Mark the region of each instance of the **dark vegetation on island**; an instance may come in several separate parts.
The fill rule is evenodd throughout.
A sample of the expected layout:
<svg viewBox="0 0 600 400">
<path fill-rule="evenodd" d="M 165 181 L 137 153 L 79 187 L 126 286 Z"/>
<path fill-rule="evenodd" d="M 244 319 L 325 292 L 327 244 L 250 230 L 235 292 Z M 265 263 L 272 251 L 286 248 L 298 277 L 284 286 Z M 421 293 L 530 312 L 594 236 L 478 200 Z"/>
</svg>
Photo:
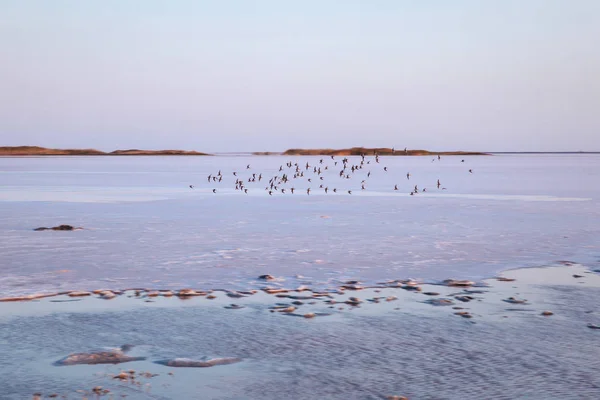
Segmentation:
<svg viewBox="0 0 600 400">
<path fill-rule="evenodd" d="M 142 150 L 138 149 L 118 150 L 110 152 L 105 152 L 94 149 L 54 149 L 35 146 L 17 146 L 13 147 L 0 147 L 0 155 L 7 156 L 95 156 L 136 156 L 169 155 L 202 156 L 206 156 L 211 154 L 194 151 L 174 150 Z"/>
<path fill-rule="evenodd" d="M 449 151 L 436 152 L 419 149 L 405 149 L 383 148 L 353 147 L 342 149 L 298 149 L 300 148 L 289 149 L 283 152 L 253 152 L 252 155 L 275 155 L 298 156 L 362 156 L 360 155 L 371 156 L 377 155 L 384 156 L 425 156 L 448 155 L 459 155 L 463 156 L 474 155 L 490 155 L 490 153 L 481 152 Z"/>
<path fill-rule="evenodd" d="M 433 152 L 425 150 L 415 149 L 406 149 L 380 148 L 352 147 L 354 148 L 342 149 L 290 149 L 284 152 L 283 155 L 307 155 L 346 156 L 374 155 L 387 156 L 418 156 L 441 155 L 489 155 L 489 153 L 477 152 L 452 151 L 438 152 Z"/>
</svg>

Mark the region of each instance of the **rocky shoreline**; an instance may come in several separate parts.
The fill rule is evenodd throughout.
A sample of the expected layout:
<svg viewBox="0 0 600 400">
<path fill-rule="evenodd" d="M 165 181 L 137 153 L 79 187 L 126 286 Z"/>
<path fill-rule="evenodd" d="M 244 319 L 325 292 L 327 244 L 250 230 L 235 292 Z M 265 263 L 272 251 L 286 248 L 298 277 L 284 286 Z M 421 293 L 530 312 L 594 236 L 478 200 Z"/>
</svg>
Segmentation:
<svg viewBox="0 0 600 400">
<path fill-rule="evenodd" d="M 246 308 L 245 301 L 253 297 L 258 297 L 258 302 L 265 303 L 264 310 L 272 313 L 309 319 L 331 315 L 336 312 L 372 304 L 386 303 L 402 300 L 440 307 L 451 306 L 454 315 L 471 320 L 477 315 L 467 310 L 469 306 L 483 302 L 487 293 L 495 293 L 496 300 L 508 304 L 522 306 L 530 306 L 535 304 L 522 296 L 515 285 L 523 274 L 527 277 L 525 285 L 537 284 L 531 277 L 532 271 L 558 272 L 561 281 L 554 283 L 563 285 L 590 284 L 600 288 L 600 275 L 577 264 L 564 261 L 562 266 L 509 270 L 502 275 L 484 280 L 480 283 L 469 280 L 448 279 L 438 283 L 427 283 L 411 279 L 399 280 L 390 280 L 373 285 L 364 285 L 359 281 L 354 280 L 343 282 L 339 286 L 325 290 L 317 290 L 303 285 L 295 288 L 287 288 L 280 285 L 269 285 L 270 282 L 280 282 L 285 280 L 271 275 L 261 275 L 256 280 L 265 282 L 264 286 L 249 290 L 240 290 L 184 288 L 177 290 L 140 288 L 81 290 L 62 291 L 51 293 L 36 293 L 22 296 L 0 297 L 0 303 L 36 301 L 53 298 L 50 302 L 59 303 L 90 298 L 102 300 L 112 300 L 120 297 L 149 303 L 175 298 L 185 301 L 195 298 L 210 300 L 218 299 L 223 308 L 233 310 Z M 549 309 L 538 310 L 528 309 L 546 317 L 554 315 Z M 586 323 L 589 329 L 600 329 L 600 320 Z M 316 305 L 321 306 L 319 310 L 302 310 Z M 400 293 L 408 293 L 412 297 L 400 296 Z M 506 294 L 500 298 L 496 297 L 500 293 Z M 366 297 L 357 297 L 363 292 Z M 548 284 L 546 276 L 543 283 Z"/>
<path fill-rule="evenodd" d="M 0 148 L 0 156 L 168 156 L 209 156 L 214 154 L 196 151 L 180 150 L 149 150 L 137 149 L 115 150 L 110 152 L 106 152 L 95 149 L 60 149 L 48 148 L 37 146 L 5 146 Z M 383 156 L 423 156 L 452 155 L 461 156 L 490 155 L 490 153 L 482 152 L 454 151 L 447 151 L 435 152 L 419 149 L 408 149 L 404 150 L 389 148 L 378 148 L 354 147 L 343 149 L 291 149 L 281 152 L 272 152 L 266 151 L 249 153 L 256 156 L 269 156 L 273 155 L 294 156 L 359 156 L 363 155 L 368 156 L 378 155 Z"/>
<path fill-rule="evenodd" d="M 106 152 L 94 149 L 55 149 L 36 146 L 16 146 L 10 147 L 0 147 L 0 156 L 167 156 L 165 155 L 174 156 L 208 156 L 212 154 L 195 151 L 177 150 L 143 150 L 137 149 L 117 150 L 110 152 Z"/>
<path fill-rule="evenodd" d="M 444 326 L 452 320 L 475 334 L 478 324 L 502 326 L 509 320 L 518 327 L 522 324 L 551 326 L 565 323 L 565 309 L 546 295 L 554 293 L 544 288 L 566 287 L 566 292 L 571 293 L 579 288 L 600 289 L 600 275 L 578 264 L 563 262 L 560 266 L 507 270 L 500 276 L 479 282 L 451 279 L 434 284 L 411 280 L 390 280 L 374 285 L 365 285 L 355 280 L 345 282 L 330 290 L 314 290 L 308 287 L 285 288 L 276 285 L 286 281 L 271 275 L 262 275 L 256 279 L 265 283 L 262 287 L 247 291 L 186 289 L 173 290 L 165 289 L 129 288 L 120 290 L 68 291 L 50 294 L 7 298 L 1 298 L 0 302 L 13 302 L 12 306 L 0 303 L 0 316 L 11 309 L 15 301 L 25 307 L 18 307 L 20 313 L 35 309 L 36 316 L 43 309 L 54 314 L 63 311 L 70 313 L 99 308 L 88 302 L 102 301 L 104 312 L 129 310 L 128 314 L 135 315 L 135 310 L 168 308 L 171 315 L 180 307 L 206 309 L 211 314 L 219 313 L 219 323 L 227 325 L 228 318 L 262 318 L 280 320 L 287 326 L 287 319 L 294 325 L 318 327 L 322 323 L 328 324 L 362 316 L 371 318 L 392 315 L 421 319 L 427 324 L 437 321 Z M 75 391 L 83 395 L 99 397 L 140 392 L 131 390 L 142 385 L 158 389 L 167 379 L 172 380 L 184 370 L 209 369 L 214 368 L 227 376 L 237 374 L 235 365 L 259 365 L 261 360 L 249 358 L 246 353 L 232 348 L 224 354 L 172 356 L 157 349 L 150 353 L 135 349 L 144 343 L 131 343 L 120 347 L 97 350 L 82 348 L 54 360 L 53 365 L 69 370 L 82 365 L 118 365 L 130 362 L 134 369 L 106 370 L 95 381 L 97 385 Z M 573 329 L 595 336 L 600 329 L 600 313 L 597 308 L 583 302 L 577 313 L 584 316 L 582 320 L 574 322 Z M 408 392 L 398 394 L 384 392 L 372 398 L 391 399 L 417 399 L 421 397 Z M 33 393 L 34 399 L 54 398 L 59 393 Z M 189 375 L 185 374 L 179 378 L 189 379 Z"/>
</svg>

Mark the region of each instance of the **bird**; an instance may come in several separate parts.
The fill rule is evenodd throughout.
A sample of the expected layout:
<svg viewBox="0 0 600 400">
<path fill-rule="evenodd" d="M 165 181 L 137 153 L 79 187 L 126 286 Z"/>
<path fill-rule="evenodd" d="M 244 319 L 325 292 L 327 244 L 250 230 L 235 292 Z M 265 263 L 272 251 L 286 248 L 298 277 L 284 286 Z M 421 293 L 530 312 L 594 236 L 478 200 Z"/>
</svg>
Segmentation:
<svg viewBox="0 0 600 400">
<path fill-rule="evenodd" d="M 233 172 L 233 175 L 236 176 L 237 176 L 237 172 Z"/>
<path fill-rule="evenodd" d="M 216 189 L 213 189 L 212 192 L 215 193 L 216 193 Z"/>
<path fill-rule="evenodd" d="M 398 190 L 398 186 L 396 184 L 394 187 L 395 192 L 396 191 Z"/>
<path fill-rule="evenodd" d="M 407 173 L 406 176 L 409 181 L 410 178 L 410 173 Z"/>
<path fill-rule="evenodd" d="M 350 190 L 348 190 L 348 194 L 350 194 L 351 196 L 352 192 L 351 190 Z"/>
<path fill-rule="evenodd" d="M 310 195 L 310 190 L 312 189 L 308 188 L 307 191 L 307 195 Z"/>
<path fill-rule="evenodd" d="M 441 185 L 439 178 L 437 181 L 437 188 L 439 189 Z"/>
<path fill-rule="evenodd" d="M 290 190 L 293 195 L 295 189 L 293 186 Z"/>
<path fill-rule="evenodd" d="M 194 187 L 193 185 L 189 185 L 189 186 L 192 190 Z"/>
<path fill-rule="evenodd" d="M 473 173 L 472 169 L 469 169 L 469 173 Z"/>
<path fill-rule="evenodd" d="M 248 192 L 248 189 L 246 189 L 248 188 L 244 189 L 244 191 L 247 195 Z"/>
<path fill-rule="evenodd" d="M 387 167 L 384 167 L 384 171 L 387 172 Z"/>
<path fill-rule="evenodd" d="M 248 164 L 246 168 L 246 169 L 250 169 L 250 164 Z"/>
</svg>

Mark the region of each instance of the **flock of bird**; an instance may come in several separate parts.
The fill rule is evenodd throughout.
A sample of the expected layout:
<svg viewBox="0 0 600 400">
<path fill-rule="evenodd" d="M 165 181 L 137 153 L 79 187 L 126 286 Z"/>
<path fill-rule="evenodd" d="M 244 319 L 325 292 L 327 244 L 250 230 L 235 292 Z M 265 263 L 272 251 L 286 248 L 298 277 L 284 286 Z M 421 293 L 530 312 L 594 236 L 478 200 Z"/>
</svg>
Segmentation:
<svg viewBox="0 0 600 400">
<path fill-rule="evenodd" d="M 347 189 L 339 190 L 331 180 L 331 175 L 324 172 L 336 169 L 338 178 L 339 186 L 344 186 L 344 181 L 354 179 L 361 179 L 360 186 L 362 191 L 366 190 L 368 181 L 372 170 L 381 169 L 384 173 L 388 173 L 388 167 L 380 165 L 380 156 L 376 154 L 370 158 L 363 154 L 358 163 L 346 157 L 339 159 L 332 155 L 328 158 L 314 159 L 314 166 L 309 161 L 302 163 L 289 161 L 279 167 L 278 172 L 272 177 L 263 177 L 263 173 L 253 172 L 250 163 L 245 167 L 246 175 L 234 170 L 232 174 L 235 179 L 235 190 L 247 194 L 250 187 L 265 184 L 264 190 L 271 196 L 275 194 L 293 194 L 297 192 L 294 183 L 306 181 L 309 187 L 305 189 L 308 196 L 317 188 L 327 194 L 344 192 L 351 195 L 353 191 Z M 212 173 L 207 176 L 208 183 L 212 188 L 212 193 L 217 193 L 216 185 L 220 185 L 224 179 L 221 169 L 216 173 Z M 426 187 L 420 188 L 416 183 L 410 192 L 411 196 L 427 191 Z M 442 185 L 439 178 L 435 185 L 438 190 L 447 190 Z M 411 178 L 411 173 L 407 172 L 405 176 L 409 182 Z M 433 162 L 442 160 L 439 155 L 431 161 Z M 393 190 L 398 192 L 399 188 L 395 183 Z M 368 170 L 366 174 L 359 174 L 364 169 Z M 189 189 L 195 189 L 196 185 L 189 185 Z M 473 173 L 472 169 L 468 169 L 468 173 Z M 464 158 L 461 162 L 465 162 Z"/>
</svg>

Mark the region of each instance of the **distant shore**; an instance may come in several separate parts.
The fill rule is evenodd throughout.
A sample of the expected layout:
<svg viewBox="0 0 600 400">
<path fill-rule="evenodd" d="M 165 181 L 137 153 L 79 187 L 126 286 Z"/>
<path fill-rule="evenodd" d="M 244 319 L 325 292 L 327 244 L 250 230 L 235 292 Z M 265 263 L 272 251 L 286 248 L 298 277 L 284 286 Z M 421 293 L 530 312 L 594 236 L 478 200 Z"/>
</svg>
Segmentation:
<svg viewBox="0 0 600 400">
<path fill-rule="evenodd" d="M 489 153 L 479 152 L 451 151 L 434 152 L 426 150 L 416 149 L 407 149 L 381 148 L 352 147 L 354 148 L 338 149 L 290 149 L 281 154 L 286 155 L 316 155 L 339 156 L 381 155 L 382 156 L 420 156 L 443 155 L 459 155 L 463 156 L 472 155 L 489 155 Z"/>
<path fill-rule="evenodd" d="M 234 153 L 241 155 L 268 156 L 356 156 L 362 155 L 369 156 L 379 155 L 384 156 L 476 156 L 500 154 L 598 154 L 599 152 L 486 152 L 460 151 L 441 151 L 437 152 L 420 149 L 407 149 L 352 147 L 353 148 L 333 149 L 326 148 L 318 149 L 305 149 L 295 148 L 280 152 L 267 151 Z M 194 151 L 169 149 L 165 150 L 151 150 L 135 149 L 117 150 L 106 152 L 94 149 L 58 149 L 35 146 L 5 146 L 0 148 L 0 156 L 202 156 L 223 155 L 229 153 L 209 153 Z"/>
<path fill-rule="evenodd" d="M 33 146 L 17 146 L 13 147 L 0 147 L 0 156 L 158 156 L 170 155 L 187 156 L 210 156 L 211 154 L 195 151 L 173 150 L 142 150 L 138 149 L 118 150 L 110 152 L 105 152 L 94 149 L 56 149 Z"/>
</svg>

